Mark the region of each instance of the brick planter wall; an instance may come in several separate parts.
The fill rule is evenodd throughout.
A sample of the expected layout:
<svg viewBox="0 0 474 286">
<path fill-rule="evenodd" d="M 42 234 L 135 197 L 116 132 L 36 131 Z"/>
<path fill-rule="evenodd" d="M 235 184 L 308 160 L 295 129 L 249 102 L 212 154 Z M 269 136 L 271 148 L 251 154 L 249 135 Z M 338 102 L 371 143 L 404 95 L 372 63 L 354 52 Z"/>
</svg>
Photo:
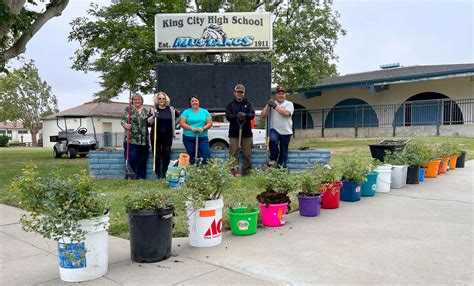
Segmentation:
<svg viewBox="0 0 474 286">
<path fill-rule="evenodd" d="M 124 164 L 125 164 L 124 153 L 123 151 L 91 151 L 89 154 L 89 171 L 91 178 L 102 179 L 120 179 L 125 177 Z M 301 171 L 311 166 L 312 164 L 319 163 L 325 164 L 329 162 L 331 156 L 329 150 L 310 149 L 312 150 L 291 150 L 288 155 L 289 157 L 287 165 L 290 172 L 296 172 Z M 263 150 L 254 150 L 252 153 L 252 162 L 253 168 L 258 168 L 267 163 L 267 152 Z M 153 161 L 152 154 L 150 154 L 147 164 L 147 178 L 152 179 L 156 179 L 152 166 Z M 228 150 L 224 150 L 220 151 L 212 151 L 211 157 L 224 159 L 228 159 Z M 172 151 L 171 160 L 178 160 L 179 154 L 185 152 L 184 150 L 176 150 L 178 149 Z"/>
</svg>

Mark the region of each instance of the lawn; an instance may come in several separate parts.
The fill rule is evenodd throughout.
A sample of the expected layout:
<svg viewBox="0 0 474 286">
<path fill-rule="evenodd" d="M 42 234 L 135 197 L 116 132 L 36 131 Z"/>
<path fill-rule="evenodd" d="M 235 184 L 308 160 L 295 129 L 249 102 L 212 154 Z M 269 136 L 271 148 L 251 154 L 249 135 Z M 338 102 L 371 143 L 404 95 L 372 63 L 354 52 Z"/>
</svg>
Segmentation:
<svg viewBox="0 0 474 286">
<path fill-rule="evenodd" d="M 40 173 L 45 174 L 54 168 L 58 168 L 65 175 L 76 173 L 88 168 L 88 158 L 80 158 L 70 160 L 65 158 L 53 159 L 51 148 L 0 148 L 0 203 L 19 206 L 18 194 L 9 189 L 12 178 L 20 174 L 23 167 L 27 164 L 36 164 Z M 107 194 L 112 204 L 110 234 L 128 239 L 128 224 L 123 201 L 124 196 L 140 190 L 167 186 L 165 181 L 137 181 L 115 180 L 95 180 L 97 191 Z M 343 139 L 339 138 L 323 139 L 293 139 L 290 147 L 294 149 L 303 146 L 326 149 L 331 151 L 331 163 L 336 163 L 343 157 L 358 154 L 365 158 L 370 159 L 370 152 L 367 144 L 376 143 L 382 139 Z M 226 213 L 228 207 L 237 204 L 243 197 L 256 202 L 255 197 L 260 191 L 253 177 L 246 177 L 235 180 L 231 188 L 224 192 L 225 201 L 224 214 L 224 227 L 228 227 L 228 217 Z M 447 141 L 461 145 L 463 149 L 467 150 L 467 159 L 474 159 L 474 138 L 428 137 L 408 138 L 416 142 L 439 143 Z M 187 236 L 187 227 L 184 213 L 178 213 L 175 221 L 174 236 Z M 296 198 L 292 194 L 292 211 L 297 210 Z"/>
</svg>

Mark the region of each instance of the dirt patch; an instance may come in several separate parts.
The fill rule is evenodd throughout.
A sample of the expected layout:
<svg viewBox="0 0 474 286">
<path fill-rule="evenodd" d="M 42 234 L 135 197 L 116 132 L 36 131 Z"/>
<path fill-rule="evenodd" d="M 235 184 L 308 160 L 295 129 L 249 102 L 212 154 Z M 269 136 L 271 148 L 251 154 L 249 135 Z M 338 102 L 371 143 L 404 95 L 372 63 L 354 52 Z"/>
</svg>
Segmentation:
<svg viewBox="0 0 474 286">
<path fill-rule="evenodd" d="M 332 154 L 338 154 L 352 152 L 366 152 L 368 151 L 368 147 L 366 146 L 360 146 L 356 147 L 339 147 L 325 148 L 329 150 L 330 150 Z"/>
</svg>

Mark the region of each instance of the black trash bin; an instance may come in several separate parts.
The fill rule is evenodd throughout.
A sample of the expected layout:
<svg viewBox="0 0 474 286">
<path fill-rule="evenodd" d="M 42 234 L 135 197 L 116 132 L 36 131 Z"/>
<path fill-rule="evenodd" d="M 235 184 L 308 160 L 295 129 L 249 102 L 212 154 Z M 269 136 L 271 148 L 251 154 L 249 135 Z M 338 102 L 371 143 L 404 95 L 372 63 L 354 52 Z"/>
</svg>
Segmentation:
<svg viewBox="0 0 474 286">
<path fill-rule="evenodd" d="M 389 151 L 391 153 L 399 151 L 402 151 L 405 146 L 409 141 L 410 140 L 383 140 L 376 144 L 369 144 L 369 146 L 371 153 L 372 157 L 381 161 L 382 162 L 384 162 L 385 152 L 385 151 Z"/>
<path fill-rule="evenodd" d="M 409 184 L 419 184 L 420 167 L 419 165 L 417 166 L 409 166 L 407 170 L 407 176 L 406 183 Z"/>
<path fill-rule="evenodd" d="M 462 151 L 460 156 L 458 158 L 456 164 L 456 168 L 463 168 L 465 167 L 465 163 L 466 151 Z"/>
<path fill-rule="evenodd" d="M 171 255 L 172 241 L 172 234 L 173 222 L 172 222 L 174 207 L 170 206 L 171 207 L 153 210 L 128 210 L 127 212 L 129 220 L 130 244 L 131 250 L 131 260 L 135 262 L 146 263 L 156 262 L 168 259 Z"/>
</svg>

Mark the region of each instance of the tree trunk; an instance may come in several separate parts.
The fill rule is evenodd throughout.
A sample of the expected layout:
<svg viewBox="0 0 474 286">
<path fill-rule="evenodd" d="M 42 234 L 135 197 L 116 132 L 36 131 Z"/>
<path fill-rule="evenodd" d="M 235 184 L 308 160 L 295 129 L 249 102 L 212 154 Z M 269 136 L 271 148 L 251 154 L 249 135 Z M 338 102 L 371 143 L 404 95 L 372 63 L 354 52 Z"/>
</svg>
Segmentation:
<svg viewBox="0 0 474 286">
<path fill-rule="evenodd" d="M 37 135 L 39 132 L 35 130 L 30 130 L 30 132 L 32 140 L 32 147 L 38 147 L 37 139 Z"/>
</svg>

